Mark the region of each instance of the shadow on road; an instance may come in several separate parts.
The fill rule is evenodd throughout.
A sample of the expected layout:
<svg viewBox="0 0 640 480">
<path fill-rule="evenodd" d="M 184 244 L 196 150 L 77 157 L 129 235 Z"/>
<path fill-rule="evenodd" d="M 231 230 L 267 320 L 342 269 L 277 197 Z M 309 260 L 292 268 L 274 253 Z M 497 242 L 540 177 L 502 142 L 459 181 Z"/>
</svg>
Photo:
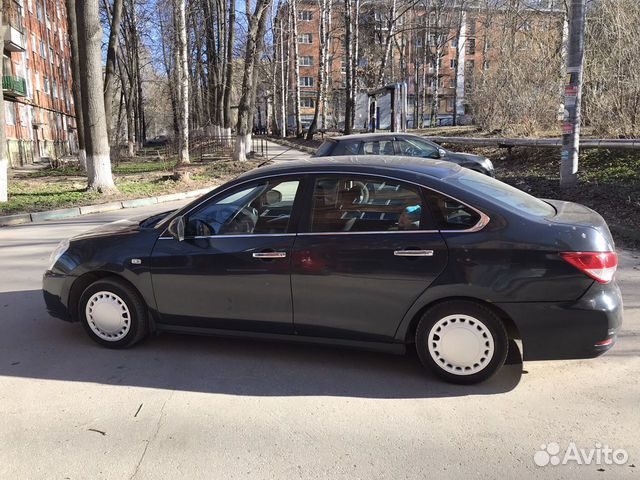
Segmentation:
<svg viewBox="0 0 640 480">
<path fill-rule="evenodd" d="M 403 356 L 295 344 L 275 343 L 168 334 L 152 337 L 132 349 L 121 351 L 105 349 L 95 344 L 88 338 L 79 324 L 69 324 L 50 317 L 47 313 L 39 290 L 0 293 L 0 375 L 5 376 L 129 386 L 235 395 L 264 396 L 336 396 L 374 398 L 427 398 L 498 394 L 512 391 L 518 384 L 522 374 L 522 360 L 516 344 L 512 342 L 506 366 L 489 381 L 473 386 L 458 386 L 445 383 L 423 370 L 414 353 Z"/>
</svg>

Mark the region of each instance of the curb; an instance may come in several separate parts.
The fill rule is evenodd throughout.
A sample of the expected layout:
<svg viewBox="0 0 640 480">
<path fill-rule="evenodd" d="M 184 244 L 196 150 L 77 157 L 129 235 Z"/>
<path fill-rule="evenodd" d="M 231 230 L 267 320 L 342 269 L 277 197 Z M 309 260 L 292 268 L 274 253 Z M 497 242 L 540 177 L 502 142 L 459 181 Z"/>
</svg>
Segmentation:
<svg viewBox="0 0 640 480">
<path fill-rule="evenodd" d="M 123 209 L 133 208 L 186 199 L 200 196 L 213 190 L 217 185 L 212 187 L 185 192 L 138 199 L 124 200 L 116 202 L 52 210 L 48 211 L 0 216 L 0 227 L 18 225 L 53 220 L 58 220 L 76 217 L 83 215 L 101 213 Z"/>
</svg>

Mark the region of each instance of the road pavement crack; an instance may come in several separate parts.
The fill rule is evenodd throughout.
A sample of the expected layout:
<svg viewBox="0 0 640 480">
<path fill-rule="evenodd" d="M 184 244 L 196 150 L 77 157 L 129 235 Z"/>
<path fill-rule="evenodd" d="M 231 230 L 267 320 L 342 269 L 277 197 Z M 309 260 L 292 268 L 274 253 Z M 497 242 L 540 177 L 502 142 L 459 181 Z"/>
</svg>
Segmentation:
<svg viewBox="0 0 640 480">
<path fill-rule="evenodd" d="M 153 433 L 149 439 L 145 440 L 146 444 L 144 449 L 135 467 L 135 469 L 129 480 L 133 480 L 137 475 L 139 471 L 141 465 L 146 455 L 149 446 L 152 441 L 156 438 L 161 427 L 162 422 L 164 417 L 164 410 L 166 405 L 171 399 L 174 393 L 173 390 L 161 407 L 157 422 Z"/>
</svg>

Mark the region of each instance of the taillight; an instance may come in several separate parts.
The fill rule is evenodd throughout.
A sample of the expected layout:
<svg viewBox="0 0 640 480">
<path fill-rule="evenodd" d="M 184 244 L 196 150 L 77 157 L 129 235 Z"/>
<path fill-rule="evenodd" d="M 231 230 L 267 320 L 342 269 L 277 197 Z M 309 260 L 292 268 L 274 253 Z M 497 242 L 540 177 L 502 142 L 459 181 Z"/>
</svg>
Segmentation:
<svg viewBox="0 0 640 480">
<path fill-rule="evenodd" d="M 613 279 L 618 263 L 617 253 L 613 252 L 561 252 L 560 256 L 566 261 L 600 283 L 608 283 Z"/>
</svg>

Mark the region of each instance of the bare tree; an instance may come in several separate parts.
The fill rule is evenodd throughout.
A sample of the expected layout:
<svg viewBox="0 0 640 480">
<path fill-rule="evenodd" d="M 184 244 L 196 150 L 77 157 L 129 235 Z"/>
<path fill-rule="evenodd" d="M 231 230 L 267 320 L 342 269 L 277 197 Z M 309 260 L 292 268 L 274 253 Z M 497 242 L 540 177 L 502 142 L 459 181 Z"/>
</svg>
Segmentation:
<svg viewBox="0 0 640 480">
<path fill-rule="evenodd" d="M 104 93 L 105 111 L 107 122 L 107 129 L 110 141 L 113 142 L 112 125 L 112 109 L 114 97 L 117 53 L 120 30 L 123 8 L 123 0 L 114 0 L 111 16 L 109 38 L 107 50 L 107 58 L 104 79 Z M 110 10 L 109 0 L 105 0 L 107 12 L 111 11 Z"/>
<path fill-rule="evenodd" d="M 258 0 L 252 13 L 250 0 L 246 0 L 245 11 L 248 26 L 246 36 L 245 61 L 241 94 L 238 109 L 237 136 L 234 155 L 235 161 L 246 161 L 251 148 L 252 116 L 256 93 L 256 64 L 259 57 L 267 22 L 267 13 L 272 0 Z"/>
<path fill-rule="evenodd" d="M 307 140 L 312 140 L 317 129 L 319 114 L 322 107 L 323 114 L 323 128 L 325 128 L 324 119 L 326 114 L 325 109 L 329 73 L 328 68 L 329 45 L 330 37 L 330 23 L 332 12 L 332 0 L 319 0 L 320 6 L 319 37 L 319 58 L 318 81 L 318 90 L 316 95 L 315 104 L 314 115 L 306 136 Z"/>
<path fill-rule="evenodd" d="M 302 127 L 300 109 L 301 100 L 300 85 L 299 47 L 298 28 L 298 19 L 297 0 L 290 0 L 289 7 L 289 21 L 292 31 L 290 46 L 292 54 L 291 56 L 292 60 L 294 77 L 293 81 L 294 85 L 294 111 L 296 132 L 296 136 L 299 137 L 302 135 Z"/>
<path fill-rule="evenodd" d="M 84 120 L 82 102 L 81 81 L 79 60 L 78 33 L 76 9 L 76 4 L 75 0 L 66 0 L 67 14 L 67 25 L 71 50 L 71 64 L 72 90 L 79 150 L 78 153 L 78 159 L 80 170 L 87 172 L 87 167 L 85 141 Z"/>
<path fill-rule="evenodd" d="M 598 134 L 634 137 L 640 136 L 640 62 L 638 62 L 638 52 L 640 48 L 640 3 L 634 0 L 598 0 L 587 13 L 586 32 L 584 100 L 584 119 Z"/>
<path fill-rule="evenodd" d="M 179 100 L 178 115 L 178 159 L 177 166 L 190 163 L 189 156 L 189 73 L 187 43 L 187 32 L 185 0 L 175 0 L 174 7 L 174 16 L 176 44 L 176 60 L 175 62 L 178 79 Z"/>
<path fill-rule="evenodd" d="M 85 123 L 85 138 L 87 155 L 88 189 L 104 193 L 115 190 L 115 185 L 112 178 L 109 143 L 107 135 L 107 120 L 105 114 L 101 48 L 103 31 L 100 22 L 98 0 L 84 0 L 76 4 L 77 21 L 79 46 L 79 59 L 83 67 L 83 74 L 81 78 L 83 116 Z"/>
<path fill-rule="evenodd" d="M 227 27 L 228 35 L 226 49 L 227 54 L 224 91 L 223 103 L 224 117 L 224 135 L 227 139 L 231 137 L 232 120 L 231 113 L 231 88 L 233 80 L 233 74 L 234 70 L 233 65 L 233 51 L 235 39 L 235 7 L 236 9 L 235 0 L 229 0 L 229 21 Z"/>
</svg>

